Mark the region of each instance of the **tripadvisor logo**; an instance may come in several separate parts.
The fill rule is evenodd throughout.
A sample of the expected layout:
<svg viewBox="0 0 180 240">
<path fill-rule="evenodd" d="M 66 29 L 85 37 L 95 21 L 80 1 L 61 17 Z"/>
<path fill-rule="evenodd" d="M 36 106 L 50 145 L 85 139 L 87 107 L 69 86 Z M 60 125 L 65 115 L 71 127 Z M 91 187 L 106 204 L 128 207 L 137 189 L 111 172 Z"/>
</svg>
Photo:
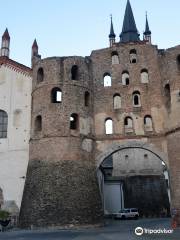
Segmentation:
<svg viewBox="0 0 180 240">
<path fill-rule="evenodd" d="M 139 227 L 138 226 L 135 230 L 135 234 L 139 236 L 141 236 L 143 233 L 143 228 Z"/>
<path fill-rule="evenodd" d="M 164 229 L 166 228 L 162 229 L 150 229 L 144 228 L 144 229 L 141 227 L 137 227 L 135 230 L 135 234 L 139 236 L 143 235 L 144 234 L 171 234 L 173 233 L 173 229 Z"/>
</svg>

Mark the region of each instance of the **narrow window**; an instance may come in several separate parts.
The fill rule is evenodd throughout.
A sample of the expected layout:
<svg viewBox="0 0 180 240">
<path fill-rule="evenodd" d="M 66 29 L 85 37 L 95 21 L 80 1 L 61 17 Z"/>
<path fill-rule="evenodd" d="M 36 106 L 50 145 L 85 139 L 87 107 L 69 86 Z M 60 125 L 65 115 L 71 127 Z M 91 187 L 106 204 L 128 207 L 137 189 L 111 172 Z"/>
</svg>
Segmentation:
<svg viewBox="0 0 180 240">
<path fill-rule="evenodd" d="M 133 121 L 131 117 L 126 117 L 124 120 L 125 133 L 129 133 L 133 132 Z"/>
<path fill-rule="evenodd" d="M 78 74 L 79 70 L 77 65 L 73 65 L 71 69 L 71 79 L 74 80 L 78 80 L 78 79 L 79 75 L 78 77 L 79 73 Z"/>
<path fill-rule="evenodd" d="M 130 128 L 134 127 L 133 126 L 133 121 L 131 117 L 126 117 L 124 122 L 125 126 L 125 127 Z"/>
<path fill-rule="evenodd" d="M 123 71 L 122 74 L 122 85 L 129 85 L 129 72 L 127 71 Z"/>
<path fill-rule="evenodd" d="M 88 107 L 90 103 L 90 94 L 87 90 L 84 95 L 84 102 L 86 107 Z"/>
<path fill-rule="evenodd" d="M 170 108 L 171 104 L 171 100 L 170 85 L 168 84 L 166 84 L 164 88 L 165 100 L 165 104 L 167 108 Z"/>
<path fill-rule="evenodd" d="M 139 91 L 135 91 L 134 93 L 133 91 L 133 106 L 136 107 L 140 107 L 141 105 L 140 96 L 140 92 Z"/>
<path fill-rule="evenodd" d="M 148 83 L 149 81 L 148 70 L 146 69 L 142 69 L 141 72 L 141 83 Z"/>
<path fill-rule="evenodd" d="M 113 134 L 113 123 L 112 119 L 109 118 L 105 120 L 105 132 L 108 136 L 108 134 Z"/>
<path fill-rule="evenodd" d="M 111 81 L 111 77 L 109 73 L 105 73 L 104 76 L 104 87 L 108 87 L 112 85 Z"/>
<path fill-rule="evenodd" d="M 130 52 L 130 63 L 136 63 L 137 61 L 137 53 L 135 49 L 131 49 Z"/>
<path fill-rule="evenodd" d="M 114 109 L 120 109 L 121 107 L 121 96 L 119 94 L 115 94 L 113 97 L 113 105 Z"/>
<path fill-rule="evenodd" d="M 35 132 L 39 132 L 42 131 L 42 118 L 39 114 L 35 119 Z"/>
<path fill-rule="evenodd" d="M 6 112 L 2 110 L 0 110 L 0 138 L 7 138 L 7 132 L 8 120 L 8 116 Z"/>
<path fill-rule="evenodd" d="M 150 115 L 146 115 L 144 118 L 144 125 L 145 131 L 152 131 L 153 130 L 152 117 Z"/>
<path fill-rule="evenodd" d="M 111 55 L 112 59 L 112 64 L 114 65 L 115 64 L 119 64 L 119 60 L 118 53 L 115 51 L 113 51 Z"/>
<path fill-rule="evenodd" d="M 16 109 L 14 112 L 13 123 L 14 127 L 18 128 L 21 124 L 22 111 L 20 109 Z"/>
<path fill-rule="evenodd" d="M 71 114 L 70 119 L 70 129 L 74 130 L 78 129 L 78 115 L 76 113 L 72 113 L 74 114 Z"/>
<path fill-rule="evenodd" d="M 56 87 L 52 89 L 51 92 L 51 102 L 54 103 L 60 103 L 62 100 L 62 92 L 60 88 Z"/>
<path fill-rule="evenodd" d="M 39 83 L 43 81 L 44 79 L 44 73 L 43 68 L 39 68 L 37 72 L 37 83 Z"/>
<path fill-rule="evenodd" d="M 180 70 L 180 53 L 177 57 L 177 65 L 179 72 Z"/>
</svg>

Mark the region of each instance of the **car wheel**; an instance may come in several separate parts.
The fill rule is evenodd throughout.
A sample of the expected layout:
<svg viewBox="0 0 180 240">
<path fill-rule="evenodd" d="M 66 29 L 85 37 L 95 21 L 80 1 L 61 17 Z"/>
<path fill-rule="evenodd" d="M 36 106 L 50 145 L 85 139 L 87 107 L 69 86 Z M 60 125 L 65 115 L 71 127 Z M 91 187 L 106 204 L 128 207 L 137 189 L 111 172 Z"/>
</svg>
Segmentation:
<svg viewBox="0 0 180 240">
<path fill-rule="evenodd" d="M 125 216 L 124 215 L 120 218 L 123 220 L 125 220 Z"/>
<path fill-rule="evenodd" d="M 137 220 L 138 219 L 138 215 L 135 215 L 134 219 Z"/>
</svg>

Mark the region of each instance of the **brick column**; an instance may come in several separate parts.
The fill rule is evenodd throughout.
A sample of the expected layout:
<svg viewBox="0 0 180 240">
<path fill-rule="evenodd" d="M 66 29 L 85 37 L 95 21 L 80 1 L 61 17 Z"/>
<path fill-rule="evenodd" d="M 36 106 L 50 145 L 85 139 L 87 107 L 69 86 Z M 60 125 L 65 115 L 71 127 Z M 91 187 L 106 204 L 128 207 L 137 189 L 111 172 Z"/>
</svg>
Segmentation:
<svg viewBox="0 0 180 240">
<path fill-rule="evenodd" d="M 176 133 L 169 134 L 167 137 L 168 142 L 168 146 L 169 164 L 170 176 L 171 196 L 172 201 L 171 204 L 171 210 L 172 208 L 174 213 L 175 211 L 175 216 L 172 217 L 177 221 L 177 226 L 180 226 L 180 132 L 176 132 Z"/>
</svg>

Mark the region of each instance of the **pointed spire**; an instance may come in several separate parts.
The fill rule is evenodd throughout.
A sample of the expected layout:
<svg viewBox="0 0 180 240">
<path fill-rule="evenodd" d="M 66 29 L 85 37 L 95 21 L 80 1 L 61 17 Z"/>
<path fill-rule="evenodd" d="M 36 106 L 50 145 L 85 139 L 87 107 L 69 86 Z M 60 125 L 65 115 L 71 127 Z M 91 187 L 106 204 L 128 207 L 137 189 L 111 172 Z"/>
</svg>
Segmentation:
<svg viewBox="0 0 180 240">
<path fill-rule="evenodd" d="M 151 32 L 149 28 L 149 25 L 147 15 L 147 11 L 146 13 L 146 18 L 145 29 L 144 36 L 143 37 L 147 44 L 151 44 Z"/>
<path fill-rule="evenodd" d="M 10 40 L 10 37 L 7 27 L 2 37 L 2 40 Z"/>
<path fill-rule="evenodd" d="M 140 41 L 139 35 L 134 18 L 134 17 L 131 6 L 129 0 L 127 0 L 127 3 L 124 18 L 122 31 L 120 35 L 120 42 L 126 43 L 129 42 L 135 42 Z"/>
<path fill-rule="evenodd" d="M 115 36 L 114 30 L 112 18 L 112 14 L 110 15 L 111 19 L 110 32 L 109 37 L 110 47 L 112 47 L 115 42 L 116 34 Z"/>
<path fill-rule="evenodd" d="M 10 47 L 10 37 L 7 27 L 3 35 L 2 36 L 1 49 L 1 53 L 0 55 L 3 56 L 8 57 L 9 59 Z"/>
<path fill-rule="evenodd" d="M 109 38 L 115 38 L 116 36 L 114 32 L 113 22 L 112 19 L 112 15 L 110 16 L 111 18 L 111 22 L 110 31 Z"/>
<path fill-rule="evenodd" d="M 32 48 L 35 49 L 35 48 L 38 49 L 38 47 L 36 39 L 35 39 L 33 43 Z"/>
<path fill-rule="evenodd" d="M 151 35 L 151 30 L 150 32 L 149 25 L 147 15 L 147 11 L 146 13 L 146 19 L 145 30 L 144 35 Z"/>
<path fill-rule="evenodd" d="M 32 45 L 31 54 L 31 64 L 33 67 L 33 63 L 34 63 L 38 60 L 36 59 L 41 59 L 41 55 L 40 57 L 38 50 L 38 45 L 36 39 L 34 39 L 34 41 Z"/>
<path fill-rule="evenodd" d="M 35 39 L 32 46 L 32 51 L 31 55 L 32 59 L 33 57 L 37 57 L 38 55 L 38 45 L 36 39 Z"/>
</svg>

